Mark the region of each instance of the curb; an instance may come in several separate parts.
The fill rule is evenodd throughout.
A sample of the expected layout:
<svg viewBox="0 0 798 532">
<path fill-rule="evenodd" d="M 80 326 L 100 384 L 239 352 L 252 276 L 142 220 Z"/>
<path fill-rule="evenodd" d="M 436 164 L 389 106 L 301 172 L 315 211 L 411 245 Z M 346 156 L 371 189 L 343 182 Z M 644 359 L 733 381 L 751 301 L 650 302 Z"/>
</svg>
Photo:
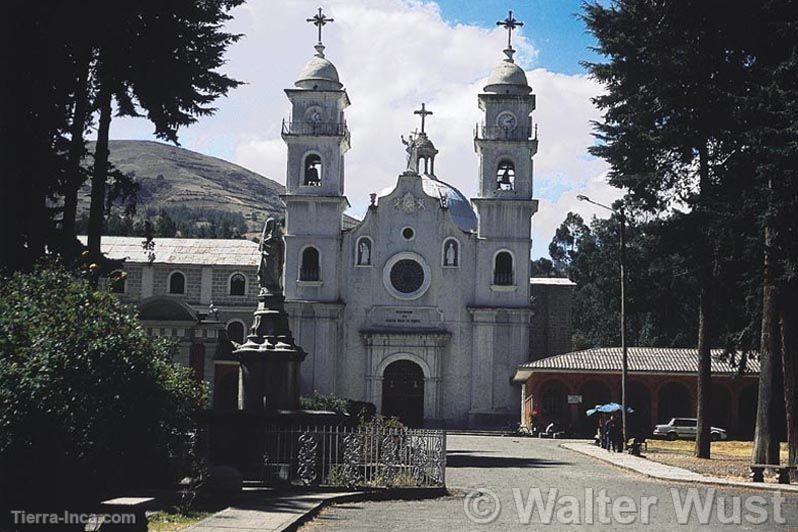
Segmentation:
<svg viewBox="0 0 798 532">
<path fill-rule="evenodd" d="M 303 514 L 299 515 L 290 523 L 286 524 L 279 532 L 293 532 L 301 526 L 315 518 L 322 510 L 331 505 L 337 503 L 394 500 L 419 500 L 436 498 L 444 496 L 449 493 L 445 486 L 440 488 L 392 488 L 369 490 L 356 493 L 333 496 L 321 500 L 315 506 Z"/>
<path fill-rule="evenodd" d="M 659 475 L 632 467 L 631 465 L 623 464 L 589 453 L 570 444 L 564 443 L 559 445 L 560 448 L 566 449 L 625 470 L 658 480 L 691 484 L 701 484 L 724 487 L 772 491 L 784 492 L 794 494 L 798 494 L 798 485 L 733 481 L 715 477 L 705 476 L 695 472 L 673 466 L 668 466 L 675 469 L 679 469 L 696 476 L 690 479 L 670 477 L 663 475 Z M 653 463 L 659 463 L 654 461 L 650 460 Z M 645 457 L 640 459 L 647 460 Z"/>
<path fill-rule="evenodd" d="M 312 496 L 317 497 L 305 511 L 288 516 L 279 525 L 268 529 L 272 532 L 279 532 L 294 531 L 317 516 L 321 510 L 335 503 L 390 500 L 419 500 L 436 498 L 448 495 L 449 491 L 444 487 L 437 487 L 433 488 L 376 488 L 342 493 L 329 490 L 323 490 L 317 491 L 300 489 L 287 491 L 281 496 L 272 498 L 288 501 L 297 496 Z M 186 530 L 211 530 L 207 526 L 203 527 L 204 523 L 209 522 L 219 514 L 227 510 L 236 508 L 236 503 L 216 512 L 191 526 Z M 238 530 L 235 526 L 229 526 L 230 531 Z"/>
</svg>

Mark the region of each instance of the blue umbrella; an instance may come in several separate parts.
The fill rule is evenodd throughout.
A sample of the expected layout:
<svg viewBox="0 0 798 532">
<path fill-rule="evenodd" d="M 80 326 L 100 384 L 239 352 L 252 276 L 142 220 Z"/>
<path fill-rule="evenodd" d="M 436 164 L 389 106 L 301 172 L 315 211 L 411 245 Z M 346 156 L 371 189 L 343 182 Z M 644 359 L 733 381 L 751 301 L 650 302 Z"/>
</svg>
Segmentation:
<svg viewBox="0 0 798 532">
<path fill-rule="evenodd" d="M 599 408 L 603 407 L 602 406 L 597 404 L 595 407 L 590 409 L 586 411 L 586 415 L 589 416 L 591 416 L 600 411 Z"/>
<path fill-rule="evenodd" d="M 612 402 L 604 405 L 597 406 L 595 410 L 599 412 L 606 413 L 612 413 L 617 412 L 622 410 L 622 405 Z M 627 413 L 632 413 L 635 411 L 631 407 L 627 407 Z"/>
</svg>

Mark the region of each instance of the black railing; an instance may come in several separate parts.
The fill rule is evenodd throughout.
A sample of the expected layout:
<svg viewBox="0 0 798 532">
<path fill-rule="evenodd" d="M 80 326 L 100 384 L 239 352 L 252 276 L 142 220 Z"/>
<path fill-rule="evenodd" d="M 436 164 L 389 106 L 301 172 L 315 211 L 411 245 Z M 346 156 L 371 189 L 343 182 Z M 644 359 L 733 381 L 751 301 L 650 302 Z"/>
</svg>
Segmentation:
<svg viewBox="0 0 798 532">
<path fill-rule="evenodd" d="M 318 136 L 345 136 L 349 133 L 345 122 L 339 123 L 314 122 L 304 121 L 289 121 L 283 120 L 282 127 L 282 135 L 289 135 Z"/>
<path fill-rule="evenodd" d="M 482 140 L 512 140 L 516 141 L 523 140 L 537 140 L 530 138 L 532 134 L 532 129 L 528 127 L 522 127 L 508 128 L 496 126 L 477 126 L 475 133 L 475 137 Z"/>
<path fill-rule="evenodd" d="M 494 285 L 501 286 L 513 286 L 513 273 L 498 272 L 494 272 Z"/>
</svg>

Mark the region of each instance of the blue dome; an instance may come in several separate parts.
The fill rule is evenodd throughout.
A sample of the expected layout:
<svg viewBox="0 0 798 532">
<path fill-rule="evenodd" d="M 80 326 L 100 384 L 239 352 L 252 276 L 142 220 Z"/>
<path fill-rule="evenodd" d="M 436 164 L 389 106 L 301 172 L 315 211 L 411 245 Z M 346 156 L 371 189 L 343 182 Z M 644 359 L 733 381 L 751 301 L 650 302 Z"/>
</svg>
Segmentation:
<svg viewBox="0 0 798 532">
<path fill-rule="evenodd" d="M 473 209 L 469 200 L 458 190 L 453 186 L 427 175 L 420 176 L 424 193 L 433 198 L 440 201 L 443 196 L 447 198 L 446 206 L 453 221 L 463 232 L 476 232 L 478 227 L 478 223 L 476 214 Z M 377 195 L 381 198 L 387 196 L 396 188 L 391 187 L 385 189 Z"/>
</svg>

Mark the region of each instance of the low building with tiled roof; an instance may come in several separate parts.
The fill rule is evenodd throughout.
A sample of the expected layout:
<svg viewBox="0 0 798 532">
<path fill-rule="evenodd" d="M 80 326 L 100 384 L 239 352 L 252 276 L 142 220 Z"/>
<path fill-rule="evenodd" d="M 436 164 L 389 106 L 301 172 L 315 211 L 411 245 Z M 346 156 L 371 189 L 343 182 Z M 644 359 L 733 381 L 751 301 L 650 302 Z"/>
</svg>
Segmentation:
<svg viewBox="0 0 798 532">
<path fill-rule="evenodd" d="M 593 419 L 586 416 L 586 410 L 596 405 L 612 401 L 621 402 L 622 351 L 618 346 L 563 353 L 524 363 L 517 367 L 513 381 L 522 385 L 522 424 L 545 423 L 555 420 L 577 433 L 589 433 L 595 430 Z M 629 347 L 627 403 L 636 411 L 632 418 L 644 431 L 654 424 L 667 422 L 671 417 L 695 417 L 698 349 L 681 348 Z M 728 429 L 733 435 L 748 436 L 753 432 L 756 407 L 756 387 L 759 371 L 759 359 L 735 353 L 728 354 L 721 350 L 712 350 L 712 383 L 710 409 L 711 424 Z"/>
<path fill-rule="evenodd" d="M 124 275 L 119 281 L 106 281 L 110 290 L 118 295 L 122 301 L 136 306 L 143 326 L 149 335 L 174 339 L 178 345 L 179 361 L 192 368 L 197 377 L 212 383 L 215 374 L 213 358 L 217 350 L 219 333 L 224 328 L 232 340 L 242 343 L 250 327 L 258 291 L 257 270 L 260 258 L 259 245 L 255 242 L 243 239 L 220 239 L 154 238 L 153 250 L 145 250 L 143 237 L 102 236 L 101 247 L 103 254 L 110 259 L 123 261 L 121 269 Z M 84 244 L 87 238 L 83 235 L 80 239 Z"/>
</svg>

